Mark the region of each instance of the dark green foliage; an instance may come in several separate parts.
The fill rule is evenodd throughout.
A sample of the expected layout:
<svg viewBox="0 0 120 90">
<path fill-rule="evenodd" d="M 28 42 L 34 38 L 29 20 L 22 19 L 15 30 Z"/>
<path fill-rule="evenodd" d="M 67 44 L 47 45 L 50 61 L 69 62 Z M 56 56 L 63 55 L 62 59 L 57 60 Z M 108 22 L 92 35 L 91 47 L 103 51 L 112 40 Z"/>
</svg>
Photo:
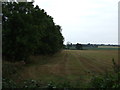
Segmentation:
<svg viewBox="0 0 120 90">
<path fill-rule="evenodd" d="M 18 67 L 14 66 L 16 65 L 10 64 L 3 64 L 2 69 L 2 73 L 3 79 L 5 77 L 9 77 L 9 79 L 12 75 L 17 73 Z"/>
<path fill-rule="evenodd" d="M 72 43 L 71 42 L 67 42 L 67 46 L 66 44 L 67 48 L 65 49 L 70 49 L 71 46 L 72 48 Z"/>
<path fill-rule="evenodd" d="M 3 52 L 3 58 L 7 59 L 11 61 L 22 60 L 26 61 L 30 55 L 37 54 L 53 54 L 62 49 L 63 45 L 63 37 L 61 33 L 61 28 L 59 25 L 55 25 L 55 24 L 52 17 L 48 15 L 47 14 L 44 10 L 39 8 L 38 6 L 34 7 L 32 2 L 18 2 L 20 3 L 13 2 L 15 3 L 9 2 L 2 4 L 3 17 L 3 32 L 2 36 L 3 42 L 2 40 Z"/>
<path fill-rule="evenodd" d="M 19 75 L 19 72 L 23 70 L 23 68 L 24 64 L 20 62 L 18 63 L 14 63 L 4 62 L 3 60 L 2 65 L 2 78 L 13 78 L 17 77 L 18 79 Z"/>
<path fill-rule="evenodd" d="M 82 49 L 82 44 L 77 43 L 76 46 L 77 51 L 78 50 L 82 50 L 83 48 Z"/>
<path fill-rule="evenodd" d="M 20 83 L 18 84 L 14 82 L 14 81 L 10 79 L 4 78 L 2 81 L 2 86 L 3 90 L 5 88 L 37 88 L 41 87 L 37 84 L 40 83 L 34 80 L 24 80 L 21 85 Z"/>
<path fill-rule="evenodd" d="M 17 88 L 17 87 L 16 83 L 12 80 L 8 79 L 2 79 L 2 86 L 3 90 L 5 88 Z"/>
<path fill-rule="evenodd" d="M 104 75 L 96 76 L 93 77 L 90 84 L 91 84 L 92 87 L 97 88 L 120 88 L 120 83 L 119 79 L 120 75 L 120 68 L 119 70 L 120 66 L 118 66 L 115 62 L 113 58 L 113 62 L 114 68 L 113 66 L 114 72 L 112 73 L 113 72 L 109 73 L 111 72 L 106 72 Z"/>
<path fill-rule="evenodd" d="M 5 77 L 2 81 L 2 86 L 3 90 L 5 88 L 25 88 L 23 89 L 27 88 L 25 89 L 30 88 L 28 89 L 33 88 L 46 88 L 51 89 L 58 88 L 62 88 L 66 89 L 69 88 L 73 88 L 71 84 L 70 86 L 70 83 L 68 81 L 60 82 L 62 83 L 55 82 L 51 82 L 51 81 L 47 83 L 42 83 L 41 81 L 37 80 L 25 80 L 18 84 L 14 81 L 10 79 L 6 78 Z"/>
</svg>

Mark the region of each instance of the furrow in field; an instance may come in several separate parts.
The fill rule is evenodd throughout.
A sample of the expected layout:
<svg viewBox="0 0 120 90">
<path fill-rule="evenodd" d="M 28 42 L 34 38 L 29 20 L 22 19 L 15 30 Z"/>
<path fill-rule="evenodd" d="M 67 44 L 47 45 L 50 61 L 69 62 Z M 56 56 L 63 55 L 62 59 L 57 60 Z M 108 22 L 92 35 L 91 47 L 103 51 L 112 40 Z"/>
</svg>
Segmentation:
<svg viewBox="0 0 120 90">
<path fill-rule="evenodd" d="M 80 62 L 78 63 L 82 63 L 80 64 L 85 68 L 83 69 L 87 72 L 100 72 L 104 71 L 100 69 L 102 68 L 97 67 L 95 63 L 86 58 L 80 56 L 75 53 L 73 53 L 74 57 L 76 57 L 76 60 Z"/>
<path fill-rule="evenodd" d="M 67 54 L 68 52 L 68 59 L 66 63 L 66 70 L 70 72 L 67 74 L 72 74 L 79 75 L 84 73 L 84 67 L 82 65 L 73 54 L 74 53 L 72 53 L 68 51 Z"/>
<path fill-rule="evenodd" d="M 109 63 L 106 59 L 105 61 L 103 57 L 103 61 L 102 58 L 100 61 L 97 57 L 93 56 L 92 57 L 92 58 L 86 54 L 85 56 L 85 54 L 83 55 L 79 54 L 83 52 L 76 52 L 74 53 L 78 58 L 82 59 L 82 58 L 87 60 L 85 60 L 86 62 L 84 63 L 88 63 L 92 65 L 96 66 L 96 68 L 98 68 L 102 69 L 103 72 L 104 70 L 109 69 L 109 71 L 112 67 L 112 63 Z M 93 53 L 93 52 L 92 51 L 92 53 Z"/>
<path fill-rule="evenodd" d="M 107 69 L 111 69 L 110 67 L 112 63 L 107 59 L 111 59 L 111 57 L 115 57 L 116 56 L 114 51 L 112 55 L 112 50 L 109 55 L 109 52 L 101 51 L 93 51 L 85 50 L 87 51 L 81 50 L 64 50 L 62 52 L 50 57 L 40 56 L 36 57 L 36 55 L 33 59 L 33 64 L 30 65 L 25 67 L 24 71 L 22 71 L 21 76 L 23 76 L 23 78 L 29 78 L 38 79 L 42 79 L 54 77 L 55 79 L 56 75 L 58 77 L 64 77 L 70 79 L 75 79 L 77 77 L 84 76 L 88 73 L 85 72 L 92 72 L 99 73 L 104 72 L 104 69 L 109 68 Z M 44 64 L 43 62 L 44 60 Z M 109 56 L 110 55 L 112 56 Z"/>
</svg>

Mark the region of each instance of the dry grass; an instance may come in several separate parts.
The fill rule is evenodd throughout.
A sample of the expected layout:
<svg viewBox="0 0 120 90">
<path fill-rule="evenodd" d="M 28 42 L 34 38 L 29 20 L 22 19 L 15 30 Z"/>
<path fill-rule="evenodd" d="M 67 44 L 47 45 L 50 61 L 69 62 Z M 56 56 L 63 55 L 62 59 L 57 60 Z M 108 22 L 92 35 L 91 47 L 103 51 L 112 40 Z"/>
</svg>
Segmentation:
<svg viewBox="0 0 120 90">
<path fill-rule="evenodd" d="M 22 80 L 31 79 L 40 80 L 44 82 L 53 81 L 62 82 L 66 80 L 68 80 L 72 82 L 79 82 L 83 81 L 84 82 L 88 82 L 93 74 L 100 74 L 105 73 L 103 72 L 107 70 L 111 71 L 112 69 L 112 59 L 113 57 L 118 64 L 118 51 L 116 50 L 63 50 L 63 51 L 51 56 L 31 56 L 31 60 L 29 64 L 25 64 L 22 62 L 11 63 L 9 62 L 3 61 L 3 71 L 5 71 L 3 74 L 3 75 L 9 77 L 7 78 L 12 78 L 17 81 L 15 82 L 19 82 Z M 10 75 L 12 75 L 11 72 L 13 72 L 13 76 Z M 15 72 L 17 73 L 14 73 Z"/>
<path fill-rule="evenodd" d="M 60 53 L 58 53 L 52 56 L 32 56 L 32 63 L 24 68 L 24 69 L 21 73 L 22 78 L 25 79 L 39 79 L 44 81 L 49 80 L 57 80 L 63 78 L 65 78 L 71 80 L 78 80 L 82 78 L 80 77 L 89 77 L 90 73 L 94 73 L 97 74 L 102 73 L 107 70 L 111 70 L 112 68 L 112 58 L 114 58 L 117 63 L 118 59 L 118 51 L 116 50 L 65 50 Z"/>
</svg>

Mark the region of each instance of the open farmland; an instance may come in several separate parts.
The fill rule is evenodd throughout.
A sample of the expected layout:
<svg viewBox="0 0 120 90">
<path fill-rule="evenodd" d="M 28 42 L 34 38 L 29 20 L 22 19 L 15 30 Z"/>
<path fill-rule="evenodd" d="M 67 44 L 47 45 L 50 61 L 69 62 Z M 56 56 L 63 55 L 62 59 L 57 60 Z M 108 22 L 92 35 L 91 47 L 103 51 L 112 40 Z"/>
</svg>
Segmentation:
<svg viewBox="0 0 120 90">
<path fill-rule="evenodd" d="M 99 49 L 106 50 L 119 50 L 120 48 L 119 46 L 97 46 L 99 47 L 96 49 L 101 50 Z"/>
<path fill-rule="evenodd" d="M 98 48 L 120 48 L 120 47 L 116 46 L 98 46 Z"/>
<path fill-rule="evenodd" d="M 28 64 L 23 65 L 22 69 L 20 70 L 19 68 L 18 74 L 14 74 L 11 78 L 16 81 L 18 82 L 22 80 L 32 79 L 35 80 L 40 80 L 45 83 L 50 82 L 48 81 L 59 82 L 70 81 L 72 84 L 77 83 L 76 87 L 77 86 L 80 87 L 80 85 L 78 84 L 84 83 L 88 83 L 92 75 L 96 75 L 104 73 L 106 70 L 111 71 L 113 70 L 112 65 L 113 67 L 112 58 L 114 58 L 115 62 L 118 63 L 118 51 L 116 50 L 64 50 L 60 52 L 55 54 L 56 55 L 46 56 L 32 56 L 30 57 L 31 59 L 30 63 Z M 4 65 L 7 62 L 3 62 L 3 67 Z M 10 67 L 9 70 L 11 67 L 10 65 Z M 7 69 L 9 72 L 8 68 Z M 9 62 L 8 64 L 10 64 Z M 18 63 L 17 65 L 19 65 Z M 5 73 L 4 71 L 3 73 Z M 19 67 L 20 69 L 20 66 Z"/>
<path fill-rule="evenodd" d="M 117 63 L 118 59 L 118 51 L 116 50 L 81 50 L 63 50 L 63 51 L 52 56 L 32 56 L 31 59 L 31 63 L 24 66 L 24 69 L 20 71 L 19 75 L 18 77 L 16 77 L 18 81 L 19 76 L 23 81 L 25 79 L 30 79 L 41 80 L 45 82 L 50 81 L 56 81 L 58 82 L 62 80 L 69 80 L 73 82 L 82 81 L 86 82 L 89 80 L 90 76 L 94 74 L 98 74 L 102 73 L 107 70 L 112 70 L 112 58 L 114 58 Z"/>
</svg>

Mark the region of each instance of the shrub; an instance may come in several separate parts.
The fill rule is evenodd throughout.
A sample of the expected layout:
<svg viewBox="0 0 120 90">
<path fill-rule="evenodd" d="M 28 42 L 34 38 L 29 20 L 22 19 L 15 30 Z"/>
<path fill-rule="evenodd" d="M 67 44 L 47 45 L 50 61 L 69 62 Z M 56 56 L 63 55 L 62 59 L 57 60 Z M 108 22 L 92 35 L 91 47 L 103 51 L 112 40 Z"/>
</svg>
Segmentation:
<svg viewBox="0 0 120 90">
<path fill-rule="evenodd" d="M 51 81 L 45 84 L 44 82 L 44 84 L 38 81 L 34 80 L 25 80 L 22 82 L 18 84 L 14 82 L 14 81 L 10 79 L 4 78 L 2 81 L 2 85 L 3 87 L 1 88 L 46 88 L 50 89 L 57 88 L 70 88 L 71 87 L 70 83 L 66 81 L 62 83 L 52 82 Z"/>
<path fill-rule="evenodd" d="M 113 68 L 114 72 L 107 72 L 103 75 L 98 76 L 94 76 L 91 80 L 90 85 L 94 88 L 120 88 L 120 83 L 118 79 L 120 76 L 120 66 L 115 63 L 114 59 L 112 59 L 113 63 Z"/>
<path fill-rule="evenodd" d="M 12 80 L 5 78 L 3 79 L 2 80 L 2 88 L 17 88 L 17 87 L 16 83 Z"/>
</svg>

